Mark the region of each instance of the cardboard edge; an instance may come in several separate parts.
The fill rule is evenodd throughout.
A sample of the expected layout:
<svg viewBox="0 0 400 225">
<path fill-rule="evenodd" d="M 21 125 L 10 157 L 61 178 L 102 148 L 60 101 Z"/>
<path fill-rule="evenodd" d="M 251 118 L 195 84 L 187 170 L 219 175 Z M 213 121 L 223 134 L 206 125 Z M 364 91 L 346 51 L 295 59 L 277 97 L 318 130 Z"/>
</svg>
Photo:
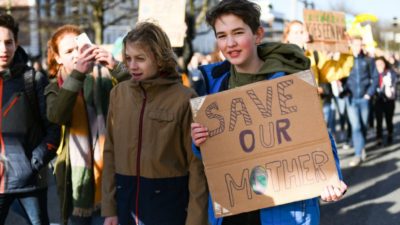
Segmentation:
<svg viewBox="0 0 400 225">
<path fill-rule="evenodd" d="M 311 70 L 306 70 L 304 71 L 299 72 L 292 74 L 290 74 L 307 83 L 314 87 L 318 87 L 317 86 L 315 79 L 315 76 Z M 200 110 L 205 101 L 207 97 L 208 96 L 206 96 L 202 96 L 198 97 L 190 99 L 190 103 L 193 117 L 195 119 L 197 116 L 198 111 Z M 224 93 L 228 93 L 231 91 L 233 91 L 233 89 L 229 90 L 228 90 L 221 92 L 217 93 L 219 94 Z M 244 86 L 240 87 L 238 87 L 238 89 L 243 88 L 247 88 Z M 212 95 L 207 95 L 209 96 L 213 96 L 215 94 L 210 94 Z"/>
<path fill-rule="evenodd" d="M 317 87 L 316 81 L 315 80 L 315 76 L 311 70 L 306 70 L 304 71 L 303 71 L 293 74 L 294 75 L 298 78 L 315 87 Z"/>
<path fill-rule="evenodd" d="M 194 120 L 197 116 L 197 112 L 199 111 L 203 104 L 206 98 L 206 96 L 200 96 L 202 97 L 198 97 L 191 99 L 190 98 L 190 103 L 193 116 Z"/>
<path fill-rule="evenodd" d="M 215 201 L 212 202 L 213 206 L 214 212 L 216 218 L 219 218 L 232 215 L 232 214 L 229 210 L 225 208 L 221 205 Z"/>
</svg>

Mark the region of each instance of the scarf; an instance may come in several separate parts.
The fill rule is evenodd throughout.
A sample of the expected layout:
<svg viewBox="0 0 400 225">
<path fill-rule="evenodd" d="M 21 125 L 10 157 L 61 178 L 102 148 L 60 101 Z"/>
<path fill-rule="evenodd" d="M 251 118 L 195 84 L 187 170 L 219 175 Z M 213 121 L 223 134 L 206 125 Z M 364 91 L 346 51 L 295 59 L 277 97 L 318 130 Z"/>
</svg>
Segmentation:
<svg viewBox="0 0 400 225">
<path fill-rule="evenodd" d="M 71 168 L 72 202 L 72 214 L 76 216 L 87 217 L 91 216 L 93 210 L 99 208 L 101 201 L 101 173 L 103 166 L 102 157 L 106 131 L 105 124 L 105 120 L 101 105 L 100 97 L 101 91 L 97 85 L 101 83 L 96 81 L 91 75 L 85 78 L 83 91 L 78 93 L 75 104 L 72 111 L 71 123 L 67 129 L 68 146 L 68 150 Z M 58 76 L 59 86 L 63 83 L 61 76 Z"/>
</svg>

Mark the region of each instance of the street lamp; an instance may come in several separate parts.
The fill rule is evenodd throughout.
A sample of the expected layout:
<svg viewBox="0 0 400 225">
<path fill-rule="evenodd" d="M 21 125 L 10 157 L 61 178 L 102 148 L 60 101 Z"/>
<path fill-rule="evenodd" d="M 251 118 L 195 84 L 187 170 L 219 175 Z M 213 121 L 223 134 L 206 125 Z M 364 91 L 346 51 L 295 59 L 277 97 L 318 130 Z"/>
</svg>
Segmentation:
<svg viewBox="0 0 400 225">
<path fill-rule="evenodd" d="M 396 50 L 397 44 L 400 42 L 399 37 L 399 33 L 395 32 L 399 29 L 397 29 L 398 25 L 398 19 L 397 17 L 393 17 L 393 25 L 392 23 L 393 29 L 393 38 L 394 50 Z"/>
</svg>

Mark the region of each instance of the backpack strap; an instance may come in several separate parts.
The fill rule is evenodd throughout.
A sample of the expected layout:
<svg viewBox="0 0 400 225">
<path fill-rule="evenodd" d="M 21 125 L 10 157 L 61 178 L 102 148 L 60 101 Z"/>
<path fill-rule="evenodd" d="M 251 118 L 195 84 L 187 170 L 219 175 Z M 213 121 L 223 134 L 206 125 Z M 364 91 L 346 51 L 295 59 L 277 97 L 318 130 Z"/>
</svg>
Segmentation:
<svg viewBox="0 0 400 225">
<path fill-rule="evenodd" d="M 36 94 L 36 87 L 35 76 L 36 74 L 34 69 L 32 67 L 24 72 L 24 79 L 25 93 L 28 99 L 28 101 L 33 112 L 35 117 L 36 118 L 40 119 L 40 112 L 38 104 L 38 100 Z"/>
</svg>

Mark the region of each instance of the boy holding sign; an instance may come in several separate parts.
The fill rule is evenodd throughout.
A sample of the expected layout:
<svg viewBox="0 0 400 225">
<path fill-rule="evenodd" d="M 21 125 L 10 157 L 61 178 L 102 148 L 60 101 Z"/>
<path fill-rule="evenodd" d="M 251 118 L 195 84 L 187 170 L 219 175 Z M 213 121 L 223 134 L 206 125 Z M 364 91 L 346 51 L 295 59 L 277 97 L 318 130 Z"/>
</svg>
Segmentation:
<svg viewBox="0 0 400 225">
<path fill-rule="evenodd" d="M 310 65 L 309 61 L 304 55 L 301 49 L 294 45 L 275 43 L 268 43 L 260 45 L 265 31 L 260 24 L 260 6 L 246 0 L 224 0 L 208 12 L 207 21 L 214 29 L 217 40 L 217 45 L 227 60 L 223 62 L 205 66 L 201 68 L 206 81 L 207 93 L 211 94 L 263 80 L 276 78 L 300 71 L 309 69 Z M 238 224 L 245 225 L 288 224 L 306 224 L 310 225 L 319 223 L 319 213 L 318 198 L 306 200 L 240 214 L 216 219 L 210 203 L 209 205 L 209 222 L 213 225 L 229 225 Z M 198 147 L 208 139 L 208 130 L 203 124 L 193 123 L 191 132 L 194 145 L 193 149 L 196 154 L 200 156 Z M 321 194 L 322 201 L 336 201 L 340 199 L 347 188 L 342 181 L 340 187 L 329 186 L 325 188 Z M 331 141 L 338 169 L 339 165 L 335 144 Z"/>
</svg>

